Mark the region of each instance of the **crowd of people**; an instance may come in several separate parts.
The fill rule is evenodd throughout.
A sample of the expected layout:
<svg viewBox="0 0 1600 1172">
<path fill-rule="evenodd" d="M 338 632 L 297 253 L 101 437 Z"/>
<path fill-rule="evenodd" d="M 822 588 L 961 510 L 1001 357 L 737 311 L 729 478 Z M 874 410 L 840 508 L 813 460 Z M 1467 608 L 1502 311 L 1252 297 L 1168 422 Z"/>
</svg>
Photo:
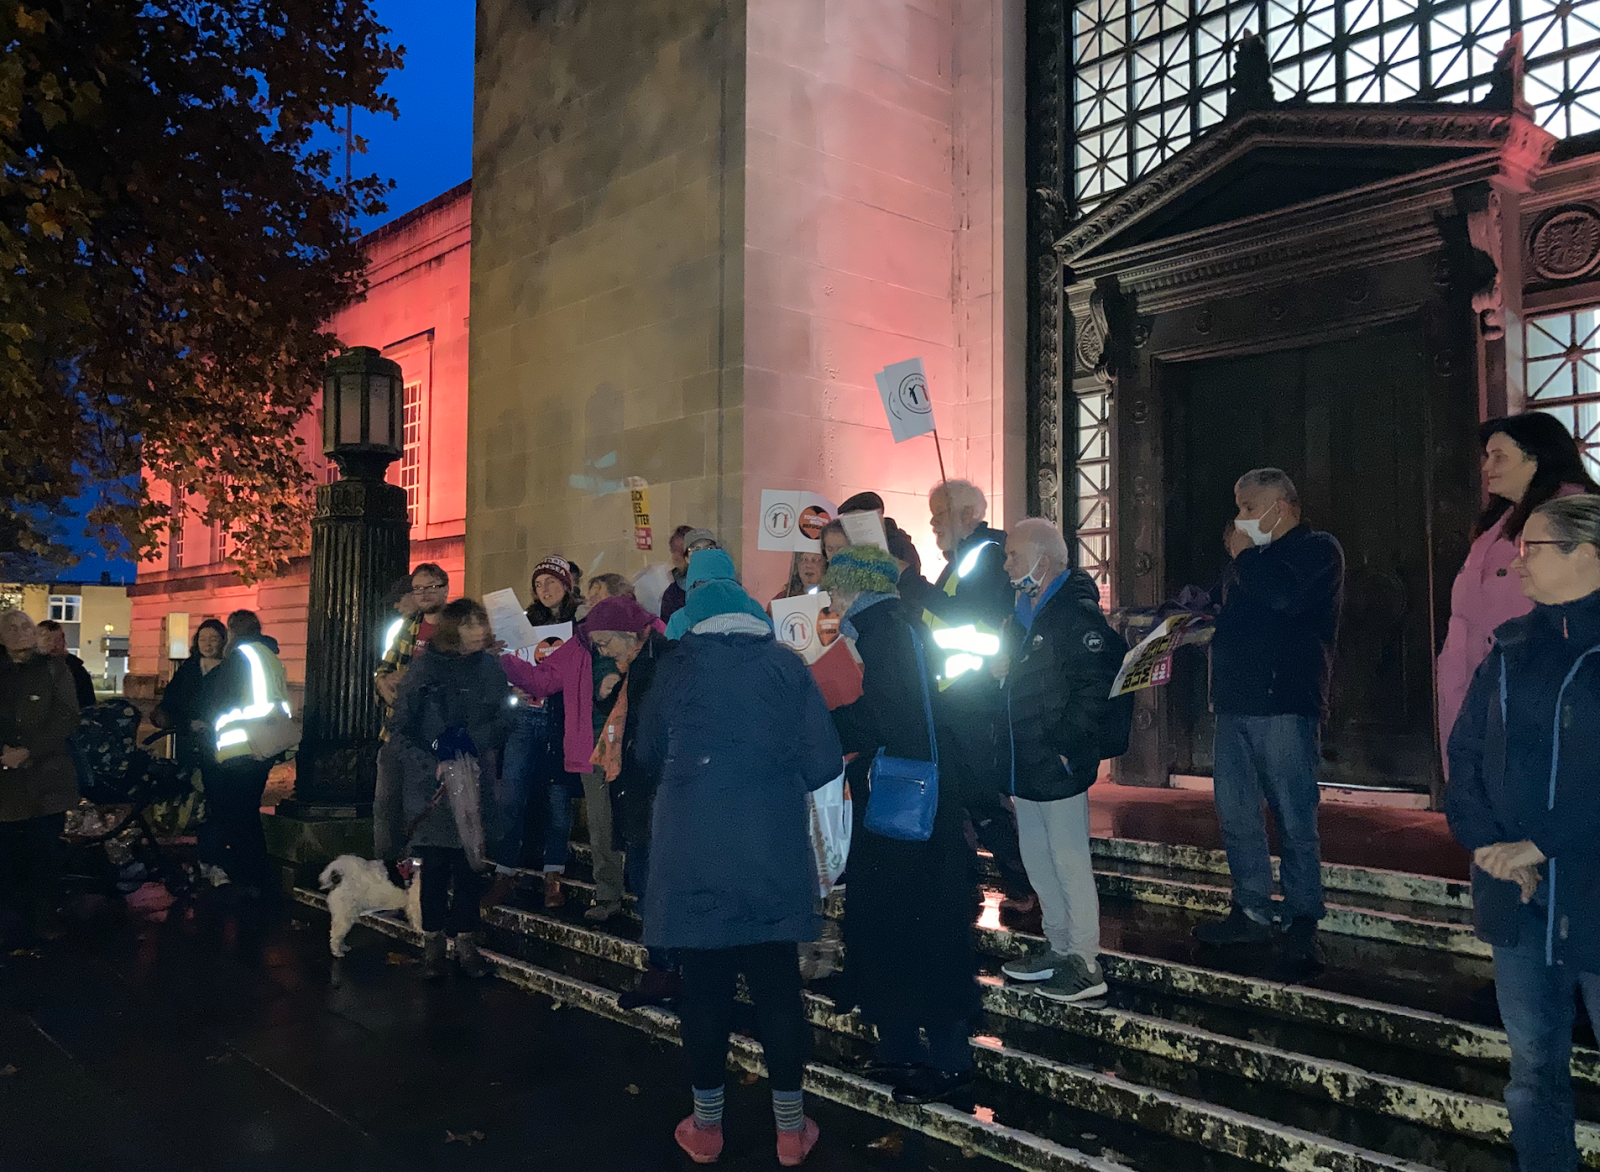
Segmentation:
<svg viewBox="0 0 1600 1172">
<path fill-rule="evenodd" d="M 1068 536 L 1041 518 L 996 530 L 977 486 L 951 479 L 929 493 L 930 524 L 946 562 L 930 581 L 913 544 L 871 492 L 847 500 L 840 514 L 877 512 L 885 544 L 854 544 L 838 519 L 822 532 L 819 551 L 794 553 L 781 600 L 824 590 L 851 666 L 843 685 L 776 639 L 769 607 L 751 596 L 715 531 L 682 525 L 671 534 L 672 580 L 651 608 L 622 574 L 592 576 L 555 553 L 533 567 L 528 623 L 570 632 L 546 655 L 507 652 L 477 600 L 455 597 L 441 567 L 424 563 L 396 585 L 374 692 L 385 713 L 373 818 L 381 858 L 419 861 L 425 977 L 483 976 L 482 910 L 534 875 L 532 897 L 555 909 L 580 889 L 565 877 L 576 803 L 583 802 L 594 881 L 585 919 L 605 923 L 637 899 L 650 966 L 622 1005 L 676 1005 L 690 1068 L 693 1108 L 676 1140 L 699 1163 L 719 1157 L 729 1031 L 741 975 L 765 1046 L 781 1164 L 799 1165 L 818 1139 L 800 1090 L 810 1045 L 798 947 L 819 939 L 822 889 L 808 796 L 842 779 L 853 798 L 853 835 L 843 882 L 846 963 L 835 998 L 877 1029 L 874 1073 L 906 1104 L 942 1099 L 971 1081 L 970 1033 L 980 1008 L 972 930 L 979 903 L 978 847 L 993 858 L 1009 909 L 1040 911 L 1044 943 L 1002 970 L 1047 998 L 1078 1003 L 1106 995 L 1087 795 L 1105 761 L 1127 751 L 1133 700 L 1109 694 L 1128 645 L 1103 613 L 1098 583 L 1072 564 Z M 1485 509 L 1458 580 L 1439 670 L 1439 724 L 1448 745 L 1448 823 L 1473 856 L 1474 915 L 1494 954 L 1498 998 L 1513 1052 L 1507 1101 L 1523 1166 L 1576 1167 L 1568 1060 L 1577 992 L 1600 1008 L 1600 923 L 1580 910 L 1600 895 L 1600 857 L 1593 832 L 1600 809 L 1600 495 L 1571 436 L 1550 416 L 1528 413 L 1483 426 Z M 1210 649 L 1216 806 L 1231 874 L 1232 910 L 1194 933 L 1208 949 L 1275 944 L 1310 960 L 1323 906 L 1317 781 L 1343 597 L 1344 557 L 1336 538 L 1309 525 L 1291 477 L 1263 467 L 1237 479 Z M 201 624 L 154 717 L 202 774 L 208 812 L 198 845 L 205 876 L 267 899 L 273 889 L 258 809 L 270 766 L 252 740 L 289 709 L 282 665 L 253 612 Z M 0 880 L 42 938 L 52 937 L 63 813 L 78 801 L 71 741 L 85 697 L 58 633 L 10 610 L 0 616 Z M 1275 899 L 1263 802 L 1282 840 L 1281 899 Z"/>
</svg>

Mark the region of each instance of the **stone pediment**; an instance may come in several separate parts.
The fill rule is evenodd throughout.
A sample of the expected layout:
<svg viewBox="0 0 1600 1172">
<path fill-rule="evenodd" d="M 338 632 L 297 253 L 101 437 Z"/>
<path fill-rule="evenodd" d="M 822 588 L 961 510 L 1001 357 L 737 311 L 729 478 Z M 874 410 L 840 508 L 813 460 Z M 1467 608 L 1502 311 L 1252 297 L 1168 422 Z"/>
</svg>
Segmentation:
<svg viewBox="0 0 1600 1172">
<path fill-rule="evenodd" d="M 1383 105 L 1309 105 L 1253 110 L 1230 118 L 1066 231 L 1055 246 L 1065 264 L 1077 265 L 1133 250 L 1147 253 L 1162 241 L 1316 204 L 1332 212 L 1342 192 L 1372 191 L 1438 169 L 1442 184 L 1461 182 L 1463 169 L 1487 175 L 1506 170 L 1532 171 L 1547 158 L 1556 140 L 1519 112 L 1442 103 Z"/>
</svg>

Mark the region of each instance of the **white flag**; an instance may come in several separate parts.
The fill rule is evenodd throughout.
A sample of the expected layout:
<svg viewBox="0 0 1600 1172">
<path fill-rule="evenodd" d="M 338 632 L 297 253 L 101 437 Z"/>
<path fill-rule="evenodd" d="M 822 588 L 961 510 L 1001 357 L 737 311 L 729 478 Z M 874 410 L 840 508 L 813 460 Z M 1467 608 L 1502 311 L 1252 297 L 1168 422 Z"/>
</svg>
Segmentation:
<svg viewBox="0 0 1600 1172">
<path fill-rule="evenodd" d="M 936 430 L 922 359 L 915 358 L 888 366 L 874 375 L 894 439 L 898 443 Z"/>
</svg>

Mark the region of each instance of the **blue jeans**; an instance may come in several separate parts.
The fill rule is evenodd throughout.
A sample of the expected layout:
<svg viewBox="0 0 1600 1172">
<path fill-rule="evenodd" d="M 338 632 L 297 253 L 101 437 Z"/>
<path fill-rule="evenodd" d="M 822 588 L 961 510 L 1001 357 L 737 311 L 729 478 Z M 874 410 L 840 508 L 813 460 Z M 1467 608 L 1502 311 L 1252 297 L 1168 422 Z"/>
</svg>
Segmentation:
<svg viewBox="0 0 1600 1172">
<path fill-rule="evenodd" d="M 1579 1165 L 1574 1129 L 1574 1110 L 1570 1066 L 1576 989 L 1581 987 L 1592 1024 L 1600 1032 L 1600 974 L 1577 972 L 1564 965 L 1546 966 L 1544 945 L 1545 927 L 1542 915 L 1535 914 L 1530 905 L 1523 913 L 1518 945 L 1493 950 L 1497 999 L 1511 1048 L 1510 1079 L 1503 1094 L 1513 1129 L 1512 1139 L 1520 1167 L 1531 1172 L 1575 1172 Z"/>
<path fill-rule="evenodd" d="M 1318 720 L 1298 715 L 1251 716 L 1217 713 L 1214 740 L 1214 799 L 1232 878 L 1233 901 L 1264 923 L 1272 918 L 1272 878 L 1269 847 L 1261 806 L 1264 797 L 1276 822 L 1282 846 L 1281 873 L 1285 918 L 1304 916 L 1321 919 L 1324 915 L 1317 813 L 1319 794 L 1316 773 L 1320 755 Z"/>
<path fill-rule="evenodd" d="M 531 797 L 536 795 L 547 804 L 542 860 L 545 871 L 564 871 L 568 855 L 568 842 L 573 822 L 571 776 L 563 770 L 560 755 L 550 750 L 547 712 L 521 704 L 513 713 L 512 726 L 503 755 L 501 774 L 495 785 L 495 797 L 500 819 L 488 854 L 504 867 L 521 865 L 524 844 L 526 812 Z"/>
</svg>

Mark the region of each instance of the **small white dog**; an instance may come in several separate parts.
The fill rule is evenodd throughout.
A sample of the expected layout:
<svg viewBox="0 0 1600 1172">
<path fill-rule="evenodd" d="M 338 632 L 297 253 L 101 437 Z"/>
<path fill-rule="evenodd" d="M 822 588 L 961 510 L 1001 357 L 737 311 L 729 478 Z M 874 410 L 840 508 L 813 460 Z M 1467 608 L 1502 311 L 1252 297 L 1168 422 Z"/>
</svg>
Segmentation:
<svg viewBox="0 0 1600 1172">
<path fill-rule="evenodd" d="M 337 857 L 321 873 L 319 881 L 321 889 L 326 892 L 331 919 L 330 948 L 334 957 L 343 957 L 348 951 L 345 941 L 351 929 L 365 912 L 380 910 L 405 910 L 411 927 L 419 932 L 421 928 L 420 885 L 416 877 L 403 889 L 390 882 L 385 864 L 348 854 Z"/>
</svg>

